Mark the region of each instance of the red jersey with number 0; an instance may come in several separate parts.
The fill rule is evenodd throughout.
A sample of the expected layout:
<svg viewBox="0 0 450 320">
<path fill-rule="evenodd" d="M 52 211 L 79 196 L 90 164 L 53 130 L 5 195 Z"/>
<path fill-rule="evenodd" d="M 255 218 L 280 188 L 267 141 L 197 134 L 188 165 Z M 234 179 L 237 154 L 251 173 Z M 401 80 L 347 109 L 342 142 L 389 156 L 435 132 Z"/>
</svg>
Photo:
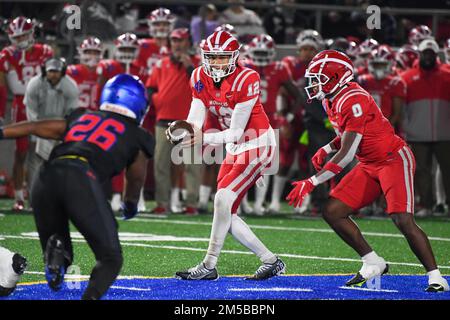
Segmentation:
<svg viewBox="0 0 450 320">
<path fill-rule="evenodd" d="M 341 136 L 345 131 L 356 132 L 362 135 L 362 139 L 358 148 L 357 159 L 363 163 L 377 163 L 385 161 L 391 155 L 402 147 L 406 145 L 403 139 L 396 135 L 393 128 L 387 119 L 382 114 L 380 109 L 368 92 L 362 89 L 360 85 L 354 82 L 350 82 L 347 87 L 334 96 L 332 100 L 324 99 L 323 104 L 331 123 L 336 131 L 337 135 Z"/>
</svg>

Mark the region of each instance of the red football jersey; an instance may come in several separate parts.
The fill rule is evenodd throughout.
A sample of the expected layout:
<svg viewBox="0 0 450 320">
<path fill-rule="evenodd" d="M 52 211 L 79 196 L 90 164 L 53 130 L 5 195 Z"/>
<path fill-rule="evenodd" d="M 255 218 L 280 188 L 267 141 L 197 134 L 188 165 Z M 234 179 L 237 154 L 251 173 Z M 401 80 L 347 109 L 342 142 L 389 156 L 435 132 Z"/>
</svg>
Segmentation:
<svg viewBox="0 0 450 320">
<path fill-rule="evenodd" d="M 396 135 L 393 128 L 387 119 L 383 115 L 380 109 L 368 92 L 361 88 L 361 86 L 354 82 L 350 82 L 347 87 L 337 94 L 332 100 L 325 99 L 322 101 L 328 115 L 329 119 L 335 130 L 337 135 L 341 136 L 344 131 L 350 131 L 362 134 L 362 139 L 358 148 L 357 159 L 363 163 L 375 163 L 385 161 L 389 155 L 397 151 L 406 144 L 403 139 Z"/>
<path fill-rule="evenodd" d="M 125 67 L 119 61 L 111 59 L 101 60 L 98 65 L 96 70 L 98 77 L 102 77 L 106 81 L 117 75 L 122 73 L 126 73 Z M 136 61 L 133 61 L 130 66 L 129 74 L 133 75 L 138 76 L 141 81 L 145 84 L 148 77 L 148 73 L 146 69 L 138 64 Z M 99 102 L 101 94 L 102 86 L 98 85 L 97 88 L 98 93 L 97 94 L 97 98 Z"/>
<path fill-rule="evenodd" d="M 254 130 L 257 137 L 261 135 L 270 128 L 269 121 L 259 98 L 260 78 L 257 72 L 248 68 L 242 67 L 238 65 L 233 73 L 224 79 L 222 81 L 220 88 L 217 88 L 211 78 L 205 74 L 202 67 L 196 68 L 193 72 L 191 79 L 192 96 L 201 100 L 210 113 L 211 113 L 217 118 L 221 131 L 230 128 L 231 116 L 236 104 L 257 98 L 256 103 L 253 108 L 245 130 Z"/>
<path fill-rule="evenodd" d="M 294 82 L 295 85 L 301 90 L 303 90 L 303 81 L 305 73 L 307 68 L 307 64 L 304 63 L 299 60 L 298 57 L 291 56 L 287 56 L 282 59 L 282 60 L 286 65 Z"/>
<path fill-rule="evenodd" d="M 276 99 L 279 91 L 282 85 L 286 82 L 292 80 L 289 69 L 286 64 L 280 61 L 273 62 L 268 65 L 264 67 L 260 67 L 256 66 L 249 61 L 245 66 L 258 72 L 261 78 L 260 85 L 260 100 L 264 107 L 264 109 L 268 115 L 274 114 L 276 111 Z"/>
<path fill-rule="evenodd" d="M 373 75 L 368 73 L 358 77 L 358 82 L 361 86 L 363 88 L 369 92 L 375 101 L 376 104 L 380 107 L 382 112 L 385 117 L 389 119 L 392 114 L 392 107 L 393 109 L 392 101 L 393 97 L 399 97 L 404 98 L 406 94 L 406 85 L 404 81 L 399 76 L 393 75 L 389 75 L 383 79 L 379 80 L 375 79 Z"/>
<path fill-rule="evenodd" d="M 95 68 L 90 68 L 83 64 L 69 65 L 67 69 L 67 74 L 74 79 L 78 86 L 79 90 L 79 107 L 83 108 L 87 108 L 94 111 L 98 110 L 98 106 L 96 98 L 97 96 L 97 82 L 98 76 Z"/>
<path fill-rule="evenodd" d="M 41 73 L 41 66 L 45 61 L 53 56 L 53 49 L 49 46 L 45 44 L 36 43 L 29 49 L 25 51 L 18 50 L 13 46 L 5 47 L 0 53 L 0 72 L 5 73 L 8 85 L 14 95 L 24 96 L 27 85 L 30 79 L 36 75 Z"/>
<path fill-rule="evenodd" d="M 158 46 L 155 39 L 139 39 L 139 51 L 137 59 L 136 59 L 139 65 L 147 69 L 148 73 L 150 73 L 157 61 L 166 56 L 170 55 L 170 49 L 164 46 L 162 47 Z"/>
</svg>

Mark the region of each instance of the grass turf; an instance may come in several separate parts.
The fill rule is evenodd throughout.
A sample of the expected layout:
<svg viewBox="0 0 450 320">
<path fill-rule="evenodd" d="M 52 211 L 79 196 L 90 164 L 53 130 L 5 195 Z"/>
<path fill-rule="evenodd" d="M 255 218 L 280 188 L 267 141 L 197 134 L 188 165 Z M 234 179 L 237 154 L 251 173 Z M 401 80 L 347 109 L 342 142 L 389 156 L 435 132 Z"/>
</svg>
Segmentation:
<svg viewBox="0 0 450 320">
<path fill-rule="evenodd" d="M 290 213 L 261 217 L 249 216 L 243 217 L 261 240 L 274 252 L 280 255 L 287 264 L 287 274 L 348 274 L 356 272 L 360 267 L 359 256 L 332 232 L 327 224 L 320 218 L 296 218 Z M 126 240 L 122 241 L 125 262 L 121 272 L 122 276 L 172 277 L 176 271 L 191 267 L 201 261 L 207 248 L 212 217 L 208 215 L 189 217 L 174 214 L 164 218 L 154 218 L 143 215 L 134 220 L 121 221 L 119 217 L 119 232 L 167 236 L 201 238 L 202 241 L 176 241 L 168 239 L 161 241 Z M 35 227 L 32 215 L 25 213 L 18 214 L 7 211 L 11 206 L 11 201 L 1 200 L 0 205 L 0 245 L 25 255 L 29 261 L 28 272 L 22 277 L 22 282 L 44 281 L 42 256 L 38 240 L 23 237 L 22 233 L 35 232 Z M 386 219 L 355 219 L 362 231 L 369 234 L 365 236 L 376 252 L 389 261 L 394 262 L 391 266 L 390 274 L 424 274 L 425 272 L 403 238 L 390 220 Z M 253 273 L 259 265 L 259 260 L 228 235 L 218 267 L 220 275 L 243 275 Z M 445 218 L 417 219 L 418 223 L 432 239 L 431 243 L 437 260 L 443 274 L 450 275 L 450 220 Z M 75 258 L 74 264 L 80 267 L 81 274 L 88 275 L 95 263 L 93 255 L 85 242 L 74 242 Z M 351 258 L 355 261 L 344 261 Z M 284 212 L 289 210 L 284 206 Z M 147 203 L 150 208 L 152 203 Z"/>
</svg>

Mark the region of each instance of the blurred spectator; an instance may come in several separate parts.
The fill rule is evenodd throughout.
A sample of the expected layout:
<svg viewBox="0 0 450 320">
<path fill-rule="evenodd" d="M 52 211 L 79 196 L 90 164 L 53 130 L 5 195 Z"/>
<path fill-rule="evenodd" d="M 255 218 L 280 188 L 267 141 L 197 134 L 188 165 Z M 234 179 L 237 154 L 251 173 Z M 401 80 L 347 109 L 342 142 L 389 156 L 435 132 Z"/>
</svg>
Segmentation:
<svg viewBox="0 0 450 320">
<path fill-rule="evenodd" d="M 153 213 L 167 213 L 169 209 L 169 201 L 172 208 L 178 205 L 177 200 L 178 194 L 171 193 L 171 182 L 176 174 L 171 167 L 171 154 L 173 146 L 167 139 L 165 132 L 172 121 L 186 119 L 189 112 L 191 99 L 190 78 L 192 72 L 200 63 L 199 57 L 190 55 L 191 44 L 189 39 L 190 35 L 188 29 L 174 29 L 170 35 L 171 55 L 163 58 L 156 64 L 146 84 L 151 102 L 156 111 L 155 146 L 154 164 L 155 188 L 155 198 L 157 205 Z M 197 213 L 197 202 L 200 179 L 200 169 L 198 165 L 186 165 L 187 208 L 186 212 L 192 214 Z"/>
<path fill-rule="evenodd" d="M 30 121 L 55 118 L 62 118 L 78 107 L 79 91 L 77 85 L 73 79 L 66 75 L 66 64 L 64 59 L 60 58 L 51 58 L 45 62 L 41 75 L 37 75 L 30 79 L 25 93 L 24 102 L 26 109 L 27 119 Z M 47 140 L 39 138 L 30 139 L 27 168 L 28 182 L 31 183 L 32 179 L 38 168 L 44 161 L 48 159 L 53 148 L 58 143 L 53 140 Z"/>
<path fill-rule="evenodd" d="M 246 2 L 243 0 L 227 0 L 231 5 L 224 11 L 222 13 L 221 19 L 221 23 L 227 23 L 233 25 L 235 29 L 240 41 L 244 43 L 248 43 L 254 36 L 261 34 L 266 33 L 262 25 L 262 21 L 260 17 L 253 11 L 245 8 L 243 5 Z"/>
<path fill-rule="evenodd" d="M 174 28 L 185 28 L 189 29 L 192 18 L 192 14 L 191 13 L 186 6 L 182 5 L 179 6 L 174 8 L 173 13 L 175 15 L 176 19 L 175 18 Z"/>
<path fill-rule="evenodd" d="M 354 35 L 353 29 L 354 31 L 355 27 L 354 23 L 349 23 L 349 19 L 348 14 L 344 12 L 330 11 L 323 17 L 323 21 L 322 28 L 324 37 L 327 38 L 345 37 L 349 35 Z"/>
<path fill-rule="evenodd" d="M 193 44 L 198 45 L 201 41 L 201 40 L 206 38 L 215 31 L 214 30 L 220 25 L 218 18 L 218 12 L 216 7 L 212 4 L 208 4 L 203 6 L 199 10 L 198 15 L 193 17 L 190 25 Z"/>
<path fill-rule="evenodd" d="M 125 3 L 119 7 L 118 17 L 116 18 L 115 25 L 117 30 L 120 30 L 121 33 L 134 32 L 138 26 L 139 9 L 135 4 L 134 6 L 129 3 Z"/>
<path fill-rule="evenodd" d="M 450 128 L 447 123 L 450 118 L 450 73 L 436 58 L 440 48 L 434 39 L 426 39 L 419 44 L 419 62 L 412 68 L 402 74 L 407 86 L 405 102 L 405 114 L 403 124 L 403 129 L 415 155 L 416 159 L 416 189 L 420 198 L 420 206 L 416 216 L 429 216 L 433 207 L 432 178 L 432 160 L 434 155 L 442 171 L 442 176 L 448 206 L 450 198 L 450 146 Z"/>
<path fill-rule="evenodd" d="M 267 12 L 263 19 L 263 24 L 269 35 L 271 35 L 276 43 L 285 43 L 286 25 L 286 21 L 285 14 L 283 8 L 284 7 L 276 6 L 267 10 Z M 280 0 L 276 2 L 281 2 Z"/>
</svg>

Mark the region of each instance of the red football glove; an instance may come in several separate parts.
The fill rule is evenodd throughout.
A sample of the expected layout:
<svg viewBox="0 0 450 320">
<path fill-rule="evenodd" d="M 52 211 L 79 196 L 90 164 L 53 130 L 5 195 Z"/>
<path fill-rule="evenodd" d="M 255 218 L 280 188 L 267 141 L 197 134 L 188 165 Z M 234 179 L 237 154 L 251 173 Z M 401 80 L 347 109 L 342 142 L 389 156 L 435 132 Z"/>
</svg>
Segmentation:
<svg viewBox="0 0 450 320">
<path fill-rule="evenodd" d="M 311 178 L 308 178 L 310 179 L 293 182 L 292 184 L 294 187 L 286 198 L 289 202 L 289 206 L 297 207 L 301 205 L 305 197 L 314 190 L 315 186 L 312 182 Z"/>
<path fill-rule="evenodd" d="M 322 166 L 326 157 L 328 156 L 328 154 L 324 149 L 323 147 L 319 149 L 318 150 L 314 155 L 311 160 L 313 165 L 316 170 L 316 171 L 320 171 L 322 168 Z"/>
</svg>

